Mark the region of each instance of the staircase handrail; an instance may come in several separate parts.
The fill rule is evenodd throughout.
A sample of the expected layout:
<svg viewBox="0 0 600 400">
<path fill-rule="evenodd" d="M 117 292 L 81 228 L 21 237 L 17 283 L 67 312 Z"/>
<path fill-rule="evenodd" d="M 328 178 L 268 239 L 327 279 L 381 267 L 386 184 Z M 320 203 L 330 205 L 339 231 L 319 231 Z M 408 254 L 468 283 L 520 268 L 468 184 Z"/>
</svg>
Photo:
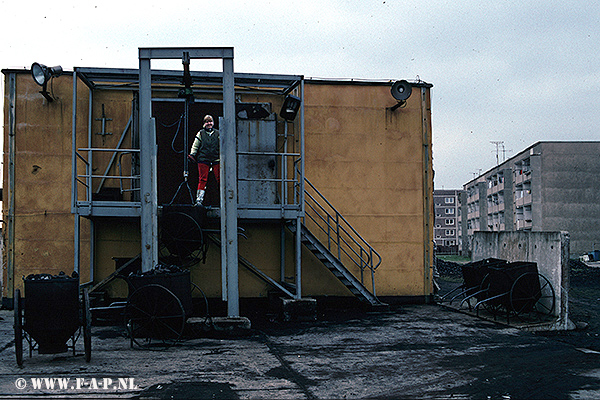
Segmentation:
<svg viewBox="0 0 600 400">
<path fill-rule="evenodd" d="M 341 262 L 341 254 L 342 252 L 361 270 L 361 283 L 364 283 L 364 271 L 367 267 L 371 272 L 372 292 L 375 296 L 375 284 L 374 273 L 381 263 L 382 259 L 380 255 L 358 232 L 343 216 L 323 195 L 305 176 L 304 181 L 309 185 L 305 187 L 305 215 L 313 221 L 327 236 L 327 244 L 323 243 L 331 252 L 332 248 L 332 238 L 337 247 L 337 257 Z M 309 187 L 316 195 L 316 197 L 308 191 Z M 325 224 L 326 228 L 319 223 L 318 220 Z M 315 205 L 308 203 L 309 198 Z M 325 204 L 329 211 L 322 205 Z M 313 211 L 315 215 L 309 211 L 309 209 Z"/>
</svg>

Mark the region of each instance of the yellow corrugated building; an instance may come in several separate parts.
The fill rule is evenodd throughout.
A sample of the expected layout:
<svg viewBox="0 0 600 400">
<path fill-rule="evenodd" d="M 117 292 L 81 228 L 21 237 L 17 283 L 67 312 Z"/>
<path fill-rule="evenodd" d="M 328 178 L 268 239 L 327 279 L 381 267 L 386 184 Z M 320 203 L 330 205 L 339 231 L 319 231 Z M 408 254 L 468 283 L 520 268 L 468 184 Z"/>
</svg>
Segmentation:
<svg viewBox="0 0 600 400">
<path fill-rule="evenodd" d="M 251 201 L 264 193 L 271 208 L 262 213 L 250 207 L 241 212 L 237 225 L 245 231 L 239 239 L 239 255 L 284 288 L 293 287 L 298 276 L 295 233 L 283 225 L 293 225 L 293 218 L 285 218 L 282 203 L 294 209 L 294 193 L 303 179 L 293 181 L 294 170 L 302 165 L 304 176 L 326 199 L 352 227 L 382 258 L 374 273 L 376 296 L 387 302 L 397 300 L 427 301 L 432 293 L 432 195 L 433 187 L 430 83 L 410 82 L 411 96 L 401 105 L 391 94 L 392 81 L 305 79 L 300 76 L 235 74 L 236 104 L 258 106 L 269 114 L 258 124 L 273 136 L 266 140 L 271 157 L 262 158 L 257 171 L 271 171 L 274 183 L 240 183 L 239 203 Z M 3 70 L 5 82 L 4 113 L 3 239 L 5 247 L 2 277 L 2 304 L 11 304 L 14 289 L 23 287 L 22 277 L 34 273 L 80 272 L 81 282 L 94 286 L 113 273 L 120 262 L 138 256 L 141 246 L 139 198 L 135 191 L 136 155 L 134 150 L 139 139 L 137 70 L 77 69 L 51 79 L 44 96 L 28 70 Z M 158 204 L 190 202 L 183 172 L 182 110 L 181 71 L 161 71 L 168 79 L 152 81 L 153 115 L 156 119 Z M 300 273 L 302 297 L 353 296 L 352 292 L 303 244 Z M 188 146 L 206 113 L 222 117 L 222 99 L 218 74 L 192 73 L 194 97 L 189 114 Z M 221 252 L 215 244 L 209 245 L 205 262 L 191 262 L 192 279 L 211 299 L 222 296 Z M 239 297 L 244 298 L 267 297 L 274 286 L 242 266 L 239 270 Z M 303 108 L 294 121 L 285 121 L 277 115 L 288 93 L 301 98 Z M 237 114 L 238 135 L 260 135 L 262 131 L 246 114 L 257 108 L 247 108 L 245 115 Z M 127 296 L 125 283 L 114 280 L 102 288 L 111 299 Z M 302 213 L 304 225 L 326 244 L 329 239 Z M 340 258 L 352 274 L 361 279 L 361 270 L 341 254 Z M 218 228 L 218 206 L 208 211 L 209 226 Z M 192 165 L 188 177 L 188 186 L 195 194 L 196 176 Z M 372 292 L 371 272 L 364 268 L 363 285 Z M 112 201 L 111 212 L 103 213 L 103 201 Z M 238 168 L 255 168 L 239 161 Z M 309 213 L 309 196 L 302 206 Z M 315 190 L 303 182 L 308 193 Z M 248 139 L 238 139 L 238 147 Z M 336 244 L 329 251 L 337 254 Z M 93 174 L 106 178 L 88 178 Z M 120 149 L 112 152 L 97 149 Z"/>
</svg>

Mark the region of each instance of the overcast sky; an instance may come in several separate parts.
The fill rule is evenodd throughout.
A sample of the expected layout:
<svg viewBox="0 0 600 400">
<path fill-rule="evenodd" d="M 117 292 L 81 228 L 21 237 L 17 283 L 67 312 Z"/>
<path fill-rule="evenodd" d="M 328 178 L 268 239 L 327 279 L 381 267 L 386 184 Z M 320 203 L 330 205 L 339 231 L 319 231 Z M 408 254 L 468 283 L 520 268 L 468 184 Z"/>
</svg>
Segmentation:
<svg viewBox="0 0 600 400">
<path fill-rule="evenodd" d="M 491 141 L 503 141 L 507 159 L 540 140 L 600 140 L 600 4 L 592 1 L 524 0 L 513 1 L 379 0 L 305 0 L 301 1 L 221 0 L 216 2 L 184 0 L 156 1 L 79 1 L 64 0 L 59 2 L 0 0 L 0 68 L 29 68 L 32 62 L 61 66 L 68 71 L 76 67 L 138 68 L 138 47 L 234 47 L 234 68 L 239 72 L 298 74 L 308 77 L 423 80 L 434 85 L 432 91 L 433 145 L 436 188 L 460 188 L 481 170 L 485 171 L 496 165 L 496 147 Z M 180 61 L 172 68 L 181 69 Z M 206 64 L 206 70 L 216 67 Z"/>
</svg>

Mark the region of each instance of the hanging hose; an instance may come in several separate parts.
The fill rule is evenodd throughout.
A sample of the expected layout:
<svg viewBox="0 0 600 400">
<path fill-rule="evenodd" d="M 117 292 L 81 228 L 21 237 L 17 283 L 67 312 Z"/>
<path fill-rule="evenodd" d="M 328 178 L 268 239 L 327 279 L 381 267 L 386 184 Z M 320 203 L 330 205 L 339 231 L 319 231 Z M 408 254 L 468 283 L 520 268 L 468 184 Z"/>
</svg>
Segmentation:
<svg viewBox="0 0 600 400">
<path fill-rule="evenodd" d="M 189 121 L 189 111 L 191 102 L 193 102 L 193 91 L 191 87 L 192 81 L 189 67 L 190 65 L 190 57 L 188 52 L 184 52 L 182 62 L 184 71 L 183 72 L 183 81 L 184 89 L 180 90 L 179 97 L 185 97 L 184 112 L 180 118 L 178 128 L 175 137 L 173 138 L 172 147 L 175 152 L 179 154 L 182 153 L 184 161 L 183 176 L 183 181 L 179 186 L 175 194 L 169 204 L 173 204 L 182 187 L 186 185 L 191 201 L 194 205 L 195 199 L 188 182 L 189 170 L 189 162 L 187 154 L 188 149 Z M 174 147 L 174 142 L 180 128 L 182 117 L 184 122 L 183 131 L 183 150 L 180 152 L 176 151 Z"/>
</svg>

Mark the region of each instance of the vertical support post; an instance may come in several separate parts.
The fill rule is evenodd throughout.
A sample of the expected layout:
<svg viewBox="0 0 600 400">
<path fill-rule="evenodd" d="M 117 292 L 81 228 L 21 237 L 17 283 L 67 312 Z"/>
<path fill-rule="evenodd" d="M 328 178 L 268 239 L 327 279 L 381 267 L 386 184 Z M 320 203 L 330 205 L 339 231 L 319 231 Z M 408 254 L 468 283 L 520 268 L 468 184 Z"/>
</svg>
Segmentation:
<svg viewBox="0 0 600 400">
<path fill-rule="evenodd" d="M 280 203 L 281 209 L 280 238 L 280 282 L 285 282 L 285 207 L 288 203 L 287 186 L 287 156 L 285 155 L 288 151 L 287 144 L 288 126 L 286 121 L 284 121 L 284 129 L 281 160 L 281 199 Z"/>
<path fill-rule="evenodd" d="M 76 214 L 77 208 L 77 160 L 76 156 L 77 148 L 77 131 L 76 127 L 77 117 L 77 73 L 75 70 L 73 73 L 73 77 L 72 108 L 72 158 L 71 162 L 72 166 L 72 174 L 71 197 L 71 212 Z"/>
<path fill-rule="evenodd" d="M 222 249 L 222 269 L 226 271 L 228 317 L 239 317 L 238 239 L 237 235 L 238 225 L 237 220 L 238 216 L 237 203 L 237 163 L 235 115 L 235 102 L 233 60 L 233 51 L 230 56 L 223 56 L 223 125 L 221 129 L 220 142 L 221 172 L 220 187 L 221 197 L 220 201 L 221 211 L 221 236 L 223 240 Z"/>
<path fill-rule="evenodd" d="M 431 228 L 432 196 L 433 192 L 430 183 L 431 176 L 430 171 L 431 156 L 430 155 L 431 149 L 428 118 L 428 107 L 427 88 L 421 87 L 421 108 L 422 130 L 422 147 L 423 179 L 423 196 L 424 228 L 424 250 L 423 254 L 424 260 L 424 296 L 427 302 L 432 292 L 432 266 L 431 262 L 432 258 L 432 245 Z"/>
<path fill-rule="evenodd" d="M 16 144 L 15 142 L 16 126 L 16 73 L 10 73 L 8 80 L 8 109 L 8 182 L 5 193 L 8 200 L 8 204 L 6 228 L 8 241 L 6 246 L 7 254 L 7 270 L 6 283 L 7 297 L 13 298 L 14 288 L 14 282 L 15 230 L 15 155 Z"/>
<path fill-rule="evenodd" d="M 280 282 L 285 282 L 285 227 L 285 220 L 282 219 L 280 223 Z"/>
<path fill-rule="evenodd" d="M 284 121 L 284 131 L 282 148 L 281 165 L 281 202 L 280 200 L 281 208 L 281 214 L 282 220 L 285 216 L 285 208 L 288 203 L 288 192 L 287 187 L 288 183 L 287 180 L 288 176 L 287 169 L 287 164 L 288 160 L 286 155 L 285 155 L 288 151 L 288 125 L 287 121 Z"/>
<path fill-rule="evenodd" d="M 295 241 L 296 251 L 295 275 L 296 281 L 296 294 L 295 299 L 299 300 L 302 296 L 302 288 L 301 283 L 302 279 L 301 256 L 301 219 L 304 215 L 305 211 L 305 182 L 304 178 L 305 174 L 304 145 L 304 79 L 301 80 L 300 87 L 300 93 L 301 103 L 299 111 L 300 137 L 300 152 L 301 156 L 300 163 L 300 170 L 298 198 L 300 206 L 300 213 L 296 220 L 296 243 Z"/>
<path fill-rule="evenodd" d="M 184 68 L 184 76 L 185 88 L 190 91 L 185 93 L 184 114 L 184 130 L 183 141 L 184 169 L 183 173 L 184 181 L 187 185 L 189 173 L 189 163 L 186 154 L 188 148 L 189 123 L 190 105 L 193 101 L 193 96 L 191 92 L 191 78 L 189 69 L 190 63 L 190 56 L 189 52 L 183 52 L 182 61 Z M 192 203 L 195 199 L 195 196 L 192 196 Z M 188 190 L 189 192 L 189 186 L 187 186 Z"/>
<path fill-rule="evenodd" d="M 139 65 L 140 117 L 140 163 L 141 177 L 140 181 L 141 193 L 141 247 L 142 271 L 150 271 L 158 262 L 158 248 L 155 238 L 158 238 L 157 214 L 156 171 L 155 166 L 156 140 L 151 112 L 151 81 L 150 58 L 143 58 L 140 53 Z"/>
<path fill-rule="evenodd" d="M 76 158 L 77 144 L 76 137 L 77 103 L 77 74 L 74 70 L 73 76 L 72 111 L 72 173 L 71 196 L 71 210 L 74 215 L 74 270 L 79 273 L 80 265 L 80 240 L 79 213 L 77 213 L 77 169 Z"/>
<path fill-rule="evenodd" d="M 302 227 L 301 222 L 301 218 L 297 217 L 296 221 L 295 252 L 296 257 L 295 270 L 295 277 L 296 283 L 295 281 L 296 288 L 295 299 L 297 300 L 301 299 L 302 292 L 301 291 L 301 231 Z"/>
<path fill-rule="evenodd" d="M 92 178 L 93 172 L 93 154 L 92 150 L 88 150 L 87 154 L 86 177 L 86 201 L 89 205 L 89 211 L 91 214 L 92 204 L 93 182 Z M 93 110 L 93 91 L 91 90 L 89 91 L 88 114 L 88 124 L 87 143 L 87 147 L 91 149 L 93 146 L 92 138 L 93 136 L 92 132 Z"/>
<path fill-rule="evenodd" d="M 80 275 L 80 246 L 80 217 L 77 213 L 74 217 L 74 234 L 75 238 L 74 247 L 74 271 Z"/>
<path fill-rule="evenodd" d="M 95 223 L 93 219 L 90 219 L 90 237 L 89 260 L 89 282 L 94 282 L 94 278 L 95 274 L 94 272 L 95 256 L 95 232 L 96 234 L 95 227 Z"/>
</svg>

